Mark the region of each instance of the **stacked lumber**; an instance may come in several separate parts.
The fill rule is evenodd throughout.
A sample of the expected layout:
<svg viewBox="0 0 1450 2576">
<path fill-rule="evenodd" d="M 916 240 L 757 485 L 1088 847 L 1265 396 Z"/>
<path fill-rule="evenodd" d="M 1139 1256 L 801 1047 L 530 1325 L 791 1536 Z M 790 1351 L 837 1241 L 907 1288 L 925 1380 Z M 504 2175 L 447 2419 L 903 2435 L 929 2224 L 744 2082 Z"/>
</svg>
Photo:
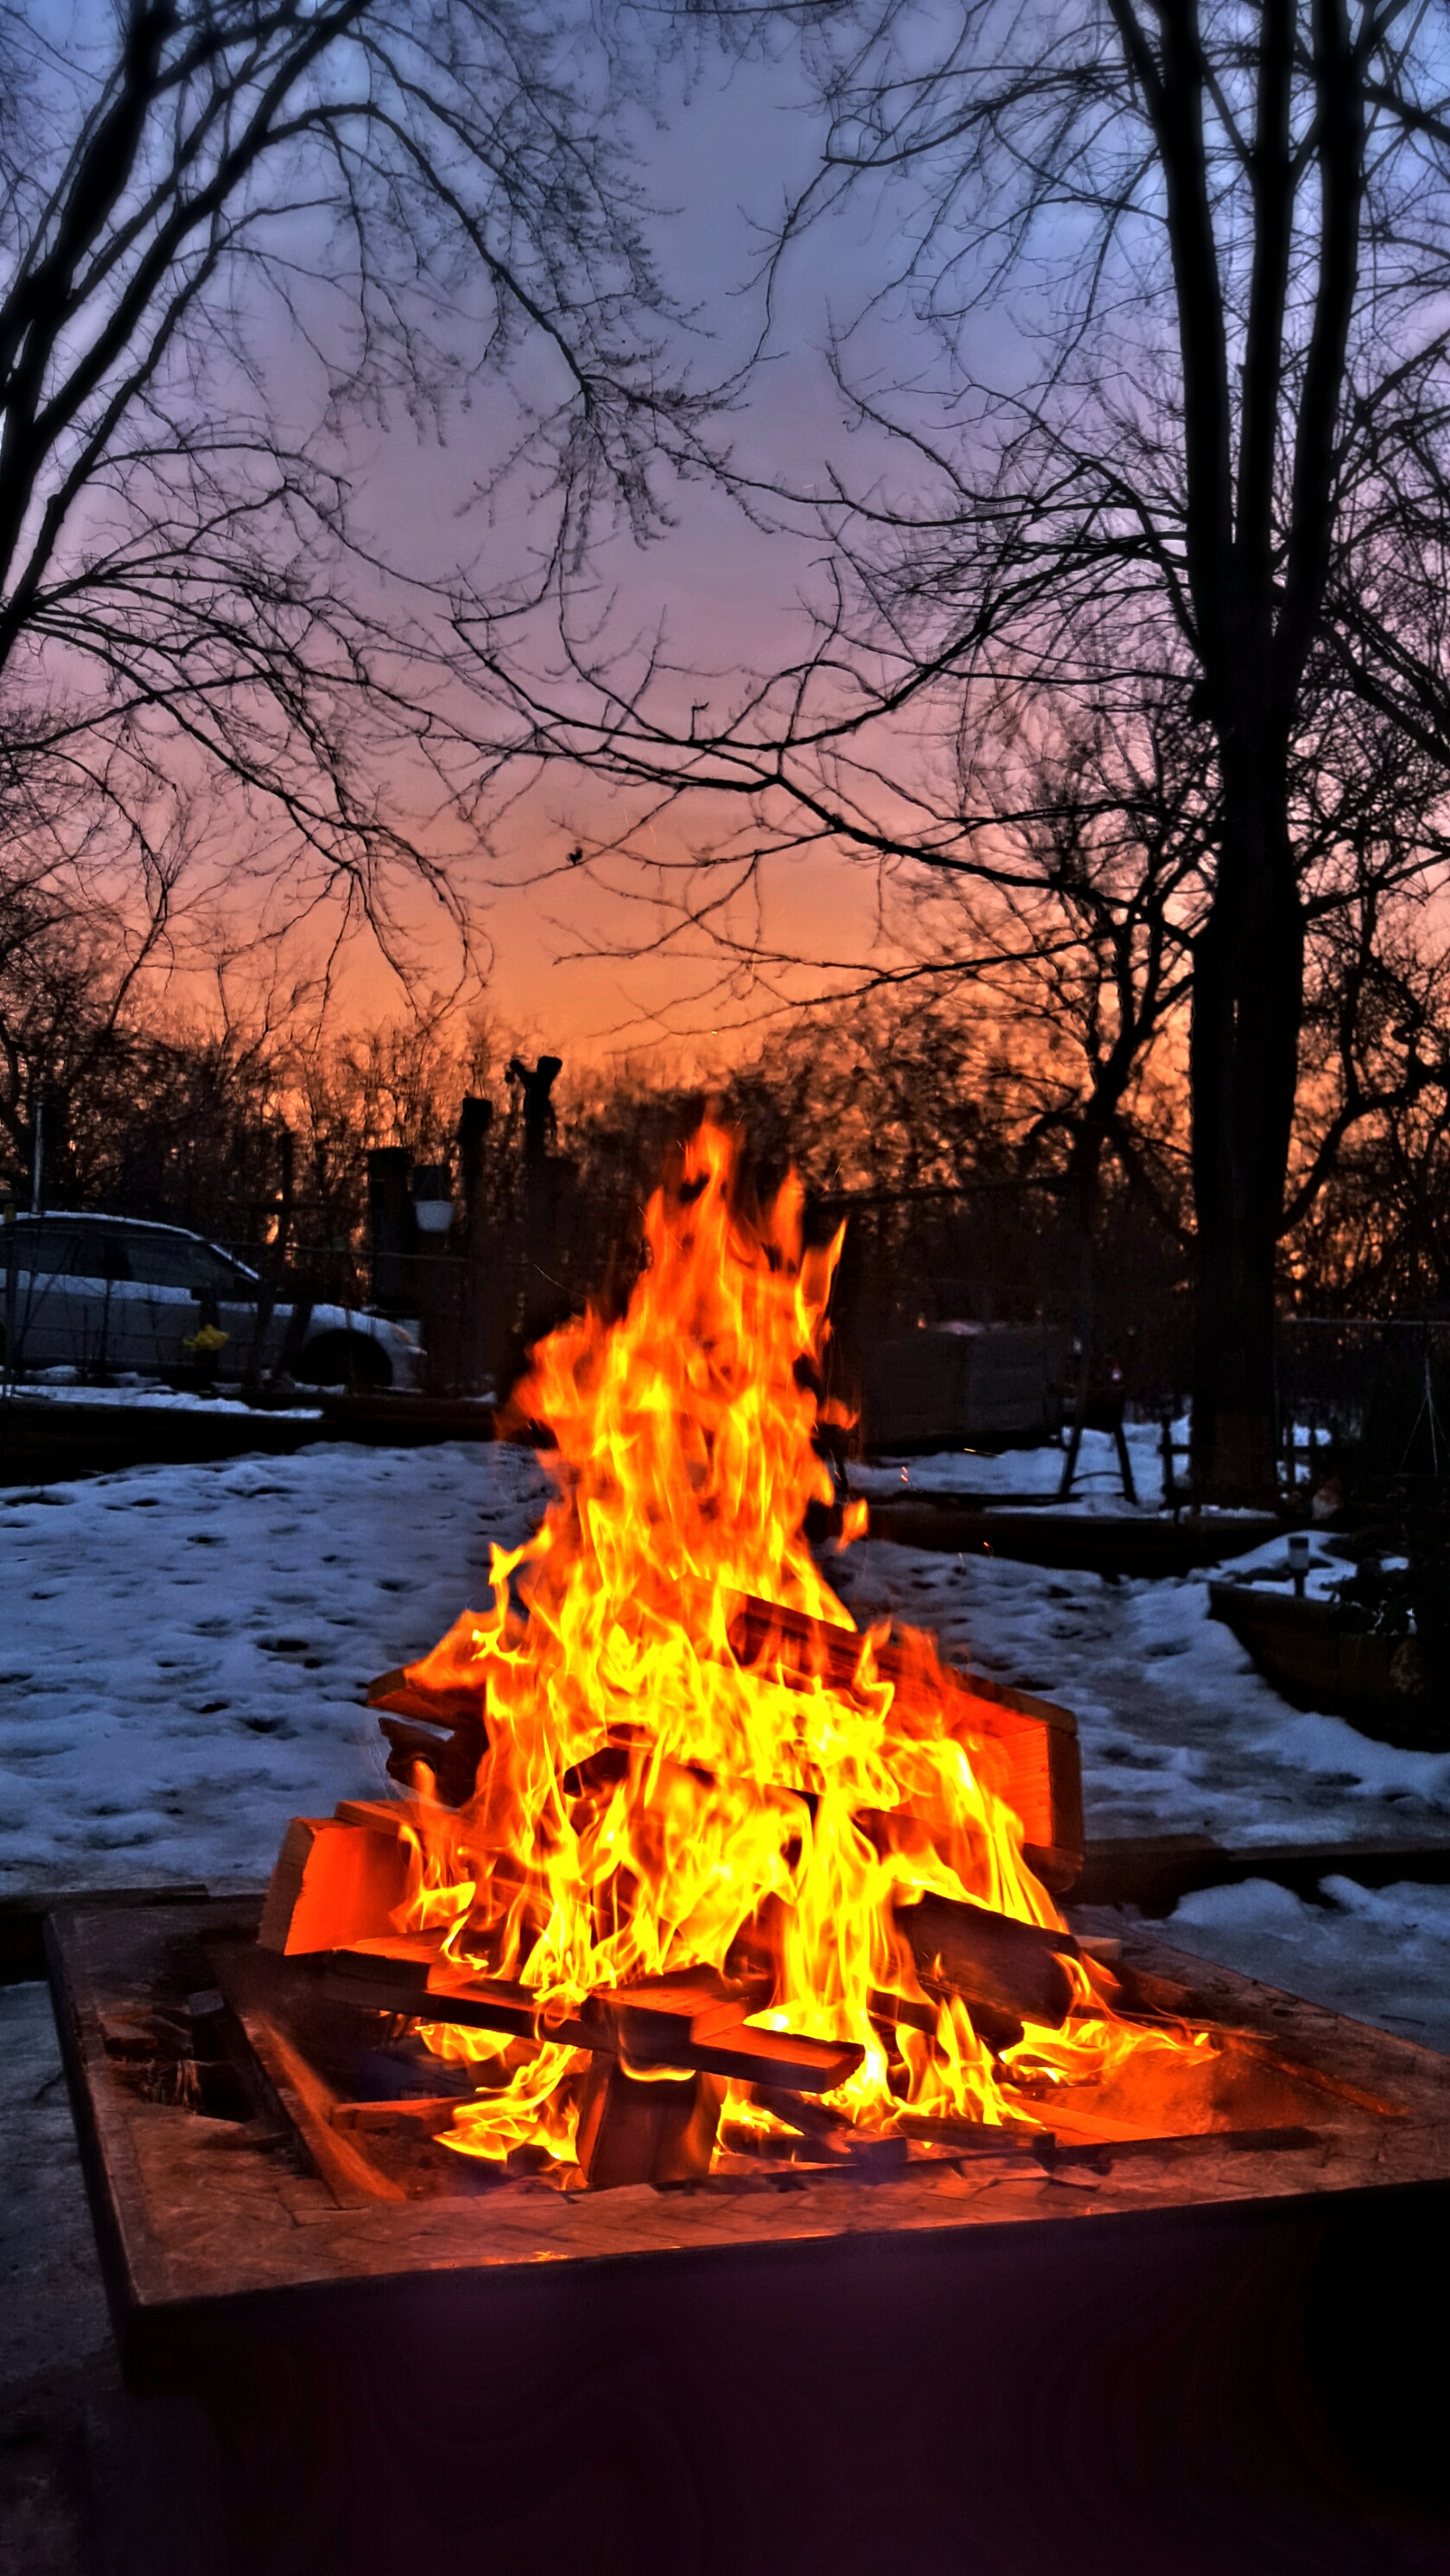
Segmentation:
<svg viewBox="0 0 1450 2576">
<path fill-rule="evenodd" d="M 751 2018 L 770 1998 L 769 1972 L 731 1976 L 705 1966 L 599 1991 L 563 2009 L 517 1981 L 489 1977 L 443 1954 L 440 1936 L 405 1929 L 420 1879 L 420 1808 L 402 1802 L 344 1802 L 331 1819 L 294 1818 L 274 1871 L 259 1930 L 259 1948 L 306 1971 L 324 2000 L 408 2021 L 471 2027 L 584 2052 L 591 2061 L 580 2109 L 579 2159 L 590 2187 L 697 2179 L 708 2171 L 725 2084 L 746 2083 L 771 2107 L 796 2105 L 796 2125 L 819 2134 L 820 2122 L 801 2106 L 846 2084 L 862 2062 L 862 2046 L 762 2026 Z M 1072 1936 L 1009 1920 L 977 1906 L 931 1896 L 899 1909 L 897 1919 L 927 1996 L 959 1996 L 990 2045 L 1020 2037 L 1025 2020 L 1059 2026 L 1070 2010 L 1073 1989 L 1062 1960 L 1077 1953 Z M 934 2006 L 884 1993 L 873 1999 L 873 2016 L 887 2041 L 900 2022 L 934 2028 Z"/>
<path fill-rule="evenodd" d="M 740 2082 L 824 2156 L 860 2155 L 863 2145 L 818 2100 L 846 2083 L 864 2058 L 861 2046 L 762 2027 L 751 2017 L 770 2001 L 776 1965 L 769 1926 L 748 1927 L 721 1971 L 706 1967 L 594 1993 L 565 2011 L 551 2009 L 534 1990 L 443 1956 L 441 1934 L 414 1931 L 429 1819 L 441 1804 L 455 1811 L 458 1868 L 470 1869 L 469 1837 L 482 1829 L 471 1807 L 488 1741 L 484 1692 L 463 1655 L 432 1656 L 426 1666 L 396 1668 L 370 1685 L 394 1780 L 410 1794 L 395 1801 L 343 1803 L 330 1818 L 294 1818 L 272 1875 L 259 1946 L 309 1977 L 330 2002 L 417 2022 L 457 2024 L 576 2050 L 587 2060 L 577 2130 L 579 2162 L 591 2187 L 691 2179 L 708 2171 L 726 2084 Z M 940 1666 L 928 1642 L 909 1633 L 880 1638 L 745 1596 L 731 1621 L 729 1645 L 741 1666 L 806 1689 L 818 1680 L 862 1703 L 889 1684 L 893 1722 L 911 1737 L 949 1733 L 972 1744 L 973 1759 L 1024 1822 L 1026 1862 L 1049 1888 L 1069 1885 L 1081 1866 L 1082 1825 L 1075 1725 L 1066 1711 Z M 997 2050 L 1020 2037 L 1026 2022 L 1060 2028 L 1073 2005 L 1072 1936 L 931 1894 L 896 1910 L 911 1995 L 875 1994 L 869 2009 L 889 2052 L 903 2023 L 933 2033 L 941 2001 L 959 1998 L 984 2041 Z M 565 1795 L 583 1801 L 605 1792 L 633 1757 L 628 1728 L 564 1778 Z M 859 1815 L 860 1829 L 884 1848 L 908 1850 L 933 1838 L 932 1820 L 900 1809 Z M 754 1793 L 791 1802 L 809 1793 L 784 1789 Z M 418 2117 L 437 2126 L 445 2111 L 430 2105 Z M 476 1876 L 487 1878 L 491 1858 L 479 1849 Z"/>
<path fill-rule="evenodd" d="M 987 1750 L 992 1785 L 1022 1820 L 1026 1863 L 1046 1888 L 1058 1894 L 1075 1884 L 1083 1864 L 1083 1827 L 1080 1770 L 1075 1719 L 1059 1705 L 941 1665 L 922 1640 L 898 1636 L 874 1644 L 874 1677 L 891 1685 L 896 1712 L 924 1730 L 936 1725 Z M 417 1666 L 394 1669 L 370 1683 L 367 1696 L 388 1746 L 387 1773 L 408 1791 L 419 1787 L 418 1765 L 427 1766 L 435 1800 L 458 1810 L 471 1798 L 488 1740 L 483 1686 L 456 1678 L 434 1682 Z M 807 1685 L 817 1677 L 847 1696 L 863 1693 L 867 1634 L 744 1595 L 730 1624 L 730 1644 L 740 1663 Z"/>
</svg>

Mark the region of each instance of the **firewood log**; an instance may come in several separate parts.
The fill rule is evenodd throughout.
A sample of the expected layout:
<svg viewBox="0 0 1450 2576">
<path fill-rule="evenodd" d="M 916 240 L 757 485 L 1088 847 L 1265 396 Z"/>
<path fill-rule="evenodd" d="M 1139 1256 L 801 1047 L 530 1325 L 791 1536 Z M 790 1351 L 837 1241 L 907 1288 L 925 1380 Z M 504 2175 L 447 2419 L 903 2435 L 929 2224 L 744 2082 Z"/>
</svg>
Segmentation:
<svg viewBox="0 0 1450 2576">
<path fill-rule="evenodd" d="M 387 1713 L 379 1717 L 380 1730 L 389 1746 L 387 1773 L 405 1787 L 412 1787 L 414 1762 L 425 1761 L 433 1774 L 436 1798 L 443 1804 L 460 1808 L 473 1795 L 479 1765 L 488 1745 L 482 1685 L 433 1683 L 414 1678 L 409 1668 L 397 1668 L 374 1679 L 367 1689 L 367 1705 Z"/>
<path fill-rule="evenodd" d="M 459 1719 L 449 1733 L 438 1732 L 407 1719 L 385 1716 L 379 1719 L 379 1730 L 390 1747 L 386 1767 L 389 1775 L 407 1790 L 415 1787 L 415 1764 L 426 1763 L 432 1775 L 437 1801 L 454 1808 L 464 1807 L 474 1792 L 479 1764 L 487 1747 L 486 1729 L 475 1713 Z"/>
<path fill-rule="evenodd" d="M 1057 2027 L 1067 2018 L 1074 1990 L 1062 1960 L 1078 1953 L 1073 1935 L 1017 1921 L 983 1908 L 928 1894 L 912 1905 L 896 1907 L 896 1922 L 908 1938 L 920 1980 L 927 1989 L 959 1995 L 970 2012 Z"/>
<path fill-rule="evenodd" d="M 587 2080 L 576 2135 L 576 2155 L 591 2191 L 649 2183 L 659 2186 L 705 2179 L 709 2172 L 725 2085 L 707 2075 L 693 2074 L 678 2080 L 638 2081 L 609 2058 L 596 2057 Z"/>
<path fill-rule="evenodd" d="M 484 1695 L 482 1684 L 434 1684 L 417 1680 L 410 1668 L 396 1668 L 372 1680 L 367 1687 L 367 1705 L 444 1728 L 483 1721 Z"/>
</svg>

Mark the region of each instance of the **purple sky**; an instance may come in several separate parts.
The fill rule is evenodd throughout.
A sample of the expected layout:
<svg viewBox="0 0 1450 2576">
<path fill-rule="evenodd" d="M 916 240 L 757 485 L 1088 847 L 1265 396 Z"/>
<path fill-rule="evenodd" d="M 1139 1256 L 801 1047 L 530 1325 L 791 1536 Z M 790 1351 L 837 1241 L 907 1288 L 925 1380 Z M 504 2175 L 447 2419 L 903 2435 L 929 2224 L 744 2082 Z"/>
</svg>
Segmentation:
<svg viewBox="0 0 1450 2576">
<path fill-rule="evenodd" d="M 548 772 L 499 825 L 490 857 L 457 860 L 459 881 L 477 904 L 496 957 L 487 1006 L 500 1023 L 580 1053 L 674 1049 L 676 1032 L 703 1062 L 729 1043 L 743 1012 L 711 1003 L 705 964 L 568 956 L 628 939 L 634 914 L 576 871 L 543 890 L 528 884 L 541 859 L 556 862 L 577 834 L 606 811 L 599 788 L 561 769 Z M 697 309 L 703 366 L 712 373 L 743 357 L 760 329 L 761 301 L 752 279 L 761 232 L 812 167 L 820 134 L 795 68 L 749 65 L 702 80 L 688 101 L 676 100 L 662 132 L 640 123 L 641 164 L 653 197 L 673 210 L 657 234 L 668 277 L 681 301 Z M 615 593 L 614 633 L 650 632 L 664 619 L 677 657 L 724 675 L 787 655 L 805 632 L 797 597 L 813 581 L 814 541 L 758 531 L 720 491 L 696 484 L 678 494 L 678 527 L 642 551 L 622 536 L 597 561 L 599 588 Z M 737 453 L 755 470 L 817 483 L 828 454 L 848 444 L 842 404 L 821 353 L 830 320 L 851 316 L 885 277 L 897 250 L 893 213 L 859 208 L 805 240 L 786 269 L 769 357 L 733 430 Z M 368 512 L 408 529 L 420 568 L 437 572 L 476 546 L 481 572 L 509 564 L 530 532 L 517 517 L 489 529 L 458 514 L 475 477 L 486 473 L 510 434 L 507 404 L 496 394 L 450 425 L 447 445 L 421 451 L 407 423 L 369 444 Z M 873 939 L 874 880 L 851 862 L 819 858 L 780 868 L 771 881 L 768 932 L 780 945 L 865 956 Z M 900 313 L 870 322 L 861 353 L 872 363 L 906 373 L 925 356 L 912 321 Z M 385 1007 L 386 981 L 359 951 L 349 972 L 349 994 Z M 708 842 L 711 817 L 698 807 L 665 828 L 662 848 Z M 850 453 L 859 473 L 862 442 L 853 438 Z"/>
</svg>

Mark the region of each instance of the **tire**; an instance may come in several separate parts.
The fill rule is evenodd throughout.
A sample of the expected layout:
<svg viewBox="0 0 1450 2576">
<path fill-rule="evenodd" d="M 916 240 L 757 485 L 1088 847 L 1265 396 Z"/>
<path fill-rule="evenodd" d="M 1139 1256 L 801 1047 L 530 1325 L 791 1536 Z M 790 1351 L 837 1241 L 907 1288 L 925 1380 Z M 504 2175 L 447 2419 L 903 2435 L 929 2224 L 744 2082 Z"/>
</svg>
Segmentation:
<svg viewBox="0 0 1450 2576">
<path fill-rule="evenodd" d="M 300 1381 L 321 1386 L 351 1388 L 370 1394 L 391 1388 L 393 1371 L 387 1354 L 368 1336 L 335 1331 L 322 1334 L 306 1345 L 292 1373 Z"/>
</svg>

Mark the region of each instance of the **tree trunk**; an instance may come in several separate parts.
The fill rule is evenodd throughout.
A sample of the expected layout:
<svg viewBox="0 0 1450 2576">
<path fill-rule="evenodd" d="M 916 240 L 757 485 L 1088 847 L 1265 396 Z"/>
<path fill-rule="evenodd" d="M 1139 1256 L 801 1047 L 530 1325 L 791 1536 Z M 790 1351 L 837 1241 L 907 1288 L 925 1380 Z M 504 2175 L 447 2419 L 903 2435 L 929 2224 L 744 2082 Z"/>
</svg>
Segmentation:
<svg viewBox="0 0 1450 2576">
<path fill-rule="evenodd" d="M 1223 746 L 1224 831 L 1218 888 L 1196 951 L 1191 1052 L 1197 1255 L 1192 1461 L 1195 1500 L 1226 1505 L 1271 1503 L 1278 1491 L 1274 1338 L 1276 1256 L 1292 1131 L 1303 986 L 1303 924 L 1289 843 L 1285 749 L 1259 733 L 1256 739 L 1230 738 Z"/>
</svg>

